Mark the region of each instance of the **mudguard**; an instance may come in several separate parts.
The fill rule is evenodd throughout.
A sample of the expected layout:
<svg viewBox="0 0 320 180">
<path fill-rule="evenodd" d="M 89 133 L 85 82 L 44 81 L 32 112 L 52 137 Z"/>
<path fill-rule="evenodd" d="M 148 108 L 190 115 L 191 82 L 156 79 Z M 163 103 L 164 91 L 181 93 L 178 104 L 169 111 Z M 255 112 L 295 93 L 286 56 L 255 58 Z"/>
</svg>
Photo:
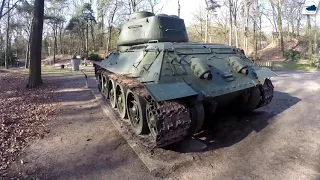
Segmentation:
<svg viewBox="0 0 320 180">
<path fill-rule="evenodd" d="M 165 84 L 147 83 L 143 84 L 155 101 L 163 101 L 185 97 L 189 97 L 191 96 L 198 95 L 198 93 L 194 90 L 187 84 L 184 82 L 177 82 L 173 83 Z"/>
</svg>

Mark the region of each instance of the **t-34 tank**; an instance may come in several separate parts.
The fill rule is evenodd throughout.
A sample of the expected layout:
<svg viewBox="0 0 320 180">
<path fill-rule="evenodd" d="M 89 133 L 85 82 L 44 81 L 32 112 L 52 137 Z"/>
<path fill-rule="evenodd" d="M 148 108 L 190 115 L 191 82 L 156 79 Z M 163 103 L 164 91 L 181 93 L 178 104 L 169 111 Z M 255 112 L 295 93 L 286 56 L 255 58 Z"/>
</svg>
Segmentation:
<svg viewBox="0 0 320 180">
<path fill-rule="evenodd" d="M 118 41 L 118 49 L 110 53 L 104 61 L 94 62 L 95 73 L 100 91 L 110 103 L 112 107 L 117 109 L 121 118 L 130 120 L 132 130 L 143 140 L 143 144 L 153 148 L 165 146 L 181 140 L 187 136 L 199 132 L 202 128 L 207 110 L 214 111 L 225 110 L 231 107 L 236 107 L 242 111 L 251 111 L 269 104 L 273 98 L 274 88 L 269 77 L 277 75 L 268 69 L 259 67 L 246 57 L 241 50 L 222 44 L 189 43 L 184 20 L 176 16 L 170 16 L 162 14 L 156 15 L 149 12 L 138 12 L 131 15 L 129 21 L 124 24 L 120 33 Z"/>
</svg>

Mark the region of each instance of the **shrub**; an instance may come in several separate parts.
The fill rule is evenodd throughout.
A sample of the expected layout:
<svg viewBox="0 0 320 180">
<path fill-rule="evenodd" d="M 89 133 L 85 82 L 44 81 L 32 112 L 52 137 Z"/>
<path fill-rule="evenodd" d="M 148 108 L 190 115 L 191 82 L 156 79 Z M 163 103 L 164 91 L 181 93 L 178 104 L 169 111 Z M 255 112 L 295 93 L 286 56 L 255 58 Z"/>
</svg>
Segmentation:
<svg viewBox="0 0 320 180">
<path fill-rule="evenodd" d="M 97 53 L 93 52 L 92 51 L 89 55 L 88 59 L 94 61 L 99 61 L 104 59 Z"/>
<path fill-rule="evenodd" d="M 17 60 L 17 59 L 13 52 L 14 51 L 9 51 L 9 55 L 8 59 L 9 57 L 8 61 L 10 61 L 7 63 L 12 64 Z M 0 52 L 0 66 L 4 66 L 5 64 L 5 52 L 1 51 Z"/>
<path fill-rule="evenodd" d="M 287 51 L 284 53 L 284 57 L 288 60 L 288 59 L 293 60 L 298 60 L 302 58 L 303 56 L 304 55 L 300 52 L 295 50 L 290 49 L 292 50 Z"/>
</svg>

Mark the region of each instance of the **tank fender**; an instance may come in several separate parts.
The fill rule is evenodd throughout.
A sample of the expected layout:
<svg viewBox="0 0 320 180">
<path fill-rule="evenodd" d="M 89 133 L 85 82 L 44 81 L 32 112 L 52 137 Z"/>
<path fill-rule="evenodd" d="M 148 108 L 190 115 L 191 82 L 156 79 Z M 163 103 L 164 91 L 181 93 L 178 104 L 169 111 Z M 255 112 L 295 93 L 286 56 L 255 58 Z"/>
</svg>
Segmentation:
<svg viewBox="0 0 320 180">
<path fill-rule="evenodd" d="M 181 98 L 184 97 L 186 97 L 195 96 L 199 94 L 194 90 L 189 85 L 184 82 L 176 82 L 174 83 L 159 84 L 155 83 L 144 83 L 145 88 L 147 89 L 153 99 L 158 102 L 159 101 L 163 101 Z"/>
<path fill-rule="evenodd" d="M 208 65 L 205 61 L 199 58 L 192 58 L 191 61 L 191 68 L 196 76 L 203 79 L 211 80 L 212 78 L 212 73 L 210 67 Z"/>
<path fill-rule="evenodd" d="M 272 77 L 279 76 L 276 73 L 267 68 L 261 67 L 263 68 L 256 69 L 258 68 L 254 68 L 254 71 L 252 72 L 255 76 L 260 82 L 261 84 L 265 84 L 264 83 L 267 78 L 271 78 Z"/>
</svg>

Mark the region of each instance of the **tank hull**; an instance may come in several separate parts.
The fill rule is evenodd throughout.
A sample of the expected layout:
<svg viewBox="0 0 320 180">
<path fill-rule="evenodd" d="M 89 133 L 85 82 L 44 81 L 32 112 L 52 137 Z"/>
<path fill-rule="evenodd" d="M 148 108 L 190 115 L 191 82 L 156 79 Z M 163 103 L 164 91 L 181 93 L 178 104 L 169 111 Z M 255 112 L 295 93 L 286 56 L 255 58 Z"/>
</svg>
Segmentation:
<svg viewBox="0 0 320 180">
<path fill-rule="evenodd" d="M 163 119 L 161 123 L 157 120 L 157 132 L 163 132 L 162 136 L 156 133 L 154 138 L 160 141 L 146 141 L 153 147 L 162 147 L 180 140 L 189 135 L 199 132 L 202 128 L 206 110 L 213 112 L 221 110 L 227 110 L 250 111 L 264 106 L 270 103 L 273 97 L 273 86 L 269 78 L 277 75 L 268 69 L 259 67 L 246 57 L 235 49 L 226 45 L 216 44 L 167 43 L 148 43 L 132 47 L 124 52 L 118 51 L 112 52 L 105 60 L 98 62 L 93 62 L 95 67 L 95 71 L 97 78 L 104 75 L 105 81 L 98 81 L 98 85 L 108 81 L 105 90 L 109 93 L 108 85 L 116 89 L 118 85 L 141 97 L 145 103 L 141 106 L 145 109 L 140 112 L 145 114 L 140 118 L 147 119 L 147 106 L 153 106 L 159 108 L 162 106 L 163 110 L 158 113 L 157 119 L 164 116 L 168 119 Z M 143 127 L 148 130 L 142 131 L 140 127 L 139 134 L 150 133 L 150 128 Z M 166 137 L 167 133 L 172 134 L 174 138 Z M 128 101 L 124 95 L 125 104 L 129 106 Z M 173 120 L 171 116 L 180 117 Z M 114 104 L 117 98 L 115 94 Z M 171 109 L 172 112 L 165 113 Z M 100 89 L 103 91 L 103 84 Z M 175 106 L 180 107 L 175 110 Z M 127 110 L 127 114 L 131 113 Z"/>
<path fill-rule="evenodd" d="M 109 102 L 113 108 L 117 109 L 121 118 L 130 120 L 130 129 L 145 146 L 152 148 L 165 146 L 181 140 L 202 130 L 206 111 L 216 112 L 221 110 L 227 112 L 235 110 L 239 112 L 250 111 L 264 106 L 270 103 L 273 97 L 273 87 L 270 77 L 277 75 L 268 69 L 259 67 L 244 55 L 243 51 L 223 44 L 212 44 L 190 43 L 184 21 L 178 17 L 165 15 L 156 15 L 146 12 L 139 12 L 131 15 L 128 22 L 123 25 L 117 44 L 119 48 L 108 55 L 104 61 L 94 62 L 95 71 L 99 89 Z"/>
</svg>

